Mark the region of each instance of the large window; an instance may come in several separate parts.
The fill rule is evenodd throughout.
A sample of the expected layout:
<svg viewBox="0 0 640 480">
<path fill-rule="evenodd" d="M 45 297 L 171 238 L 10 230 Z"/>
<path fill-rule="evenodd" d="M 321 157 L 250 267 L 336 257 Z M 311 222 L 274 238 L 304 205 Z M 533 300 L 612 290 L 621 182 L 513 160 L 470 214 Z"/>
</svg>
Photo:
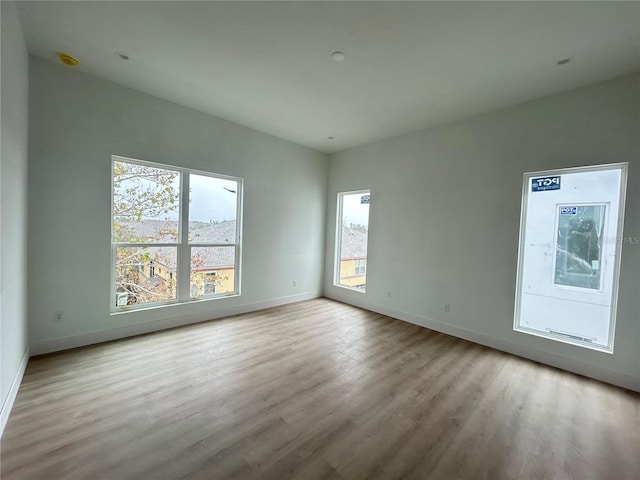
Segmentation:
<svg viewBox="0 0 640 480">
<path fill-rule="evenodd" d="M 128 159 L 114 156 L 112 160 L 112 310 L 117 311 L 138 307 L 239 294 L 239 274 L 242 179 Z"/>
<path fill-rule="evenodd" d="M 366 287 L 367 244 L 368 239 L 370 191 L 358 191 L 356 192 L 346 192 L 338 194 L 338 203 L 336 241 L 336 272 L 335 285 L 364 292 Z"/>
<path fill-rule="evenodd" d="M 525 174 L 522 211 L 515 319 L 515 330 L 600 350 L 612 352 L 614 334 L 627 164 L 613 164 Z"/>
</svg>

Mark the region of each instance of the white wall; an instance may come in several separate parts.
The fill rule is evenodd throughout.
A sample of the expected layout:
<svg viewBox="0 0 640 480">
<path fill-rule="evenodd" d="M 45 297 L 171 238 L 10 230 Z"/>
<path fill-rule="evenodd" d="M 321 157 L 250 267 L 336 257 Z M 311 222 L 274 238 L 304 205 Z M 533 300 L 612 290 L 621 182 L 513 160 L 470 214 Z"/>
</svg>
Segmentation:
<svg viewBox="0 0 640 480">
<path fill-rule="evenodd" d="M 27 256 L 26 246 L 27 232 L 27 138 L 28 116 L 28 58 L 15 4 L 2 1 L 1 6 L 1 70 L 0 187 L 0 342 L 0 404 L 2 408 L 0 415 L 0 433 L 2 432 L 19 386 L 28 356 L 27 351 L 27 315 L 26 292 Z"/>
<path fill-rule="evenodd" d="M 327 155 L 167 102 L 68 68 L 32 57 L 30 75 L 29 264 L 29 303 L 30 341 L 32 354 L 118 337 L 178 324 L 217 317 L 267 306 L 322 295 L 326 202 Z M 110 315 L 110 174 L 112 154 L 202 170 L 244 178 L 244 233 L 241 296 Z M 53 322 L 54 311 L 63 311 L 63 323 Z"/>
<path fill-rule="evenodd" d="M 620 385 L 640 390 L 640 191 L 640 75 L 636 74 L 444 126 L 336 154 L 330 157 L 327 220 L 325 295 L 341 300 Z M 629 242 L 623 246 L 615 350 L 611 355 L 512 331 L 522 182 L 523 172 L 611 162 L 630 162 L 624 234 Z M 371 188 L 370 226 L 366 293 L 362 294 L 333 286 L 336 192 Z M 444 311 L 444 304 L 452 305 L 449 314 Z"/>
</svg>

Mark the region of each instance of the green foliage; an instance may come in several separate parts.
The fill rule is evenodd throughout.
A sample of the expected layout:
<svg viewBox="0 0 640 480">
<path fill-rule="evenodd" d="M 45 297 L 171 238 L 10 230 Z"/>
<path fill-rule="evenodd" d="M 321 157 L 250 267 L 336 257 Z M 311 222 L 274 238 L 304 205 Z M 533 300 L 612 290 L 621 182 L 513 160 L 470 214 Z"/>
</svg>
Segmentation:
<svg viewBox="0 0 640 480">
<path fill-rule="evenodd" d="M 146 218 L 157 218 L 176 211 L 179 207 L 179 189 L 174 186 L 175 179 L 180 175 L 174 171 L 123 162 L 114 162 L 113 186 L 114 196 L 113 200 L 114 218 L 119 220 L 142 221 Z"/>
<path fill-rule="evenodd" d="M 179 173 L 168 170 L 130 163 L 115 161 L 113 168 L 113 241 L 120 243 L 151 243 L 152 239 L 177 238 L 177 231 L 165 225 L 156 229 L 151 238 L 143 236 L 131 226 L 130 222 L 143 222 L 150 219 L 166 217 L 179 209 L 180 189 L 174 185 Z M 117 248 L 116 291 L 128 293 L 128 304 L 151 302 L 175 297 L 176 280 L 174 274 L 171 279 L 157 278 L 153 281 L 145 272 L 149 271 L 149 265 L 152 260 L 170 266 L 170 261 L 156 250 L 153 260 L 146 246 L 132 248 Z"/>
</svg>

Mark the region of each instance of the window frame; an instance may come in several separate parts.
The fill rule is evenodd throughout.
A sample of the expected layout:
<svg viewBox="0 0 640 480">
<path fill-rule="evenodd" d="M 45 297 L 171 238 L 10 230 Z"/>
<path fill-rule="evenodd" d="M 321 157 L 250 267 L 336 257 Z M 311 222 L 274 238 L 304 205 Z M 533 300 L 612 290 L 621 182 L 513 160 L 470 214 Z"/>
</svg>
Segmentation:
<svg viewBox="0 0 640 480">
<path fill-rule="evenodd" d="M 366 259 L 355 259 L 354 271 L 354 275 L 357 276 L 366 275 Z"/>
<path fill-rule="evenodd" d="M 244 178 L 142 160 L 112 154 L 111 159 L 110 244 L 111 248 L 110 271 L 110 313 L 115 314 L 173 305 L 231 297 L 241 296 L 242 238 L 243 190 L 244 184 Z M 136 243 L 114 242 L 114 166 L 116 162 L 127 163 L 166 170 L 178 173 L 180 189 L 179 195 L 178 232 L 178 240 L 174 243 L 169 242 L 155 243 Z M 173 277 L 176 283 L 175 298 L 133 305 L 117 306 L 116 273 L 117 248 L 135 248 L 171 247 L 176 249 L 176 271 Z M 194 242 L 189 242 L 189 213 L 190 195 L 189 182 L 191 174 L 235 181 L 237 185 L 236 198 L 236 230 L 235 242 L 220 243 Z M 234 291 L 227 293 L 216 293 L 192 297 L 190 289 L 191 259 L 191 250 L 195 247 L 235 247 L 234 278 Z"/>
<path fill-rule="evenodd" d="M 363 294 L 366 293 L 366 282 L 363 288 L 346 285 L 340 283 L 341 260 L 342 238 L 343 204 L 343 197 L 349 195 L 368 195 L 371 197 L 372 193 L 371 189 L 363 189 L 359 190 L 338 192 L 337 197 L 336 232 L 335 236 L 334 257 L 334 273 L 333 286 L 349 290 Z M 368 245 L 367 247 L 367 260 L 365 260 L 365 266 L 368 262 Z M 369 211 L 369 223 L 370 221 L 371 211 Z M 366 281 L 366 265 L 365 267 L 365 283 Z"/>
<path fill-rule="evenodd" d="M 523 176 L 520 219 L 515 296 L 513 331 L 604 353 L 613 354 L 619 291 L 619 286 L 624 228 L 624 223 L 628 177 L 628 162 L 613 163 L 543 170 L 544 171 L 525 172 Z M 606 346 L 576 339 L 571 339 L 569 335 L 560 335 L 526 327 L 520 323 L 526 234 L 528 214 L 528 198 L 530 194 L 531 180 L 537 177 L 561 176 L 568 174 L 614 170 L 620 169 L 620 186 L 618 198 L 618 214 L 616 226 L 616 242 L 607 248 L 613 248 L 614 255 L 613 274 L 611 286 L 611 299 L 608 337 Z M 559 215 L 556 214 L 554 229 L 553 251 L 555 257 L 557 250 L 557 233 Z M 582 288 L 555 284 L 553 277 L 551 280 L 553 288 L 581 291 L 590 290 Z M 574 202 L 570 205 L 600 205 L 604 202 L 589 202 Z M 604 279 L 601 279 L 600 290 L 593 290 L 601 293 Z M 553 267 L 555 272 L 556 261 L 554 258 Z M 608 212 L 606 222 L 610 221 Z"/>
</svg>

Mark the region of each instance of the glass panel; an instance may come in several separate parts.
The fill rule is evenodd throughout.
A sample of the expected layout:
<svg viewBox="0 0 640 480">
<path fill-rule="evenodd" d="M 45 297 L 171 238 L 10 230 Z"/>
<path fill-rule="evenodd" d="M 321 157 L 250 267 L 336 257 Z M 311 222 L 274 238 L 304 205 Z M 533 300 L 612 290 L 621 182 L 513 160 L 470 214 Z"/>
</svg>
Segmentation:
<svg viewBox="0 0 640 480">
<path fill-rule="evenodd" d="M 623 230 L 620 216 L 623 208 L 623 193 L 626 180 L 626 165 L 614 164 L 525 174 L 518 266 L 518 276 L 514 328 L 519 331 L 591 348 L 613 351 L 615 312 L 615 297 L 617 292 L 619 252 Z M 554 185 L 553 189 L 541 189 L 540 185 Z"/>
<path fill-rule="evenodd" d="M 116 306 L 122 306 L 172 300 L 176 299 L 176 271 L 177 247 L 155 247 L 143 246 L 141 247 L 116 247 L 116 297 L 115 302 Z"/>
<path fill-rule="evenodd" d="M 589 206 L 560 206 L 558 212 L 559 217 L 558 222 L 555 275 L 553 282 L 557 285 L 571 286 L 599 290 L 601 283 L 601 267 L 602 241 L 605 224 L 605 205 L 591 205 Z"/>
<path fill-rule="evenodd" d="M 236 223 L 238 192 L 238 182 L 234 180 L 191 174 L 190 178 L 189 217 L 189 243 L 236 243 Z"/>
<path fill-rule="evenodd" d="M 235 254 L 236 250 L 235 246 L 223 247 L 191 247 L 190 295 L 192 298 L 216 294 L 235 293 Z"/>
<path fill-rule="evenodd" d="M 180 172 L 119 161 L 114 161 L 113 166 L 113 241 L 128 243 L 178 243 L 178 223 L 180 204 Z"/>
<path fill-rule="evenodd" d="M 340 245 L 339 285 L 365 290 L 366 284 L 366 270 L 368 231 L 369 208 L 370 192 L 347 194 L 341 195 L 342 209 Z"/>
</svg>

